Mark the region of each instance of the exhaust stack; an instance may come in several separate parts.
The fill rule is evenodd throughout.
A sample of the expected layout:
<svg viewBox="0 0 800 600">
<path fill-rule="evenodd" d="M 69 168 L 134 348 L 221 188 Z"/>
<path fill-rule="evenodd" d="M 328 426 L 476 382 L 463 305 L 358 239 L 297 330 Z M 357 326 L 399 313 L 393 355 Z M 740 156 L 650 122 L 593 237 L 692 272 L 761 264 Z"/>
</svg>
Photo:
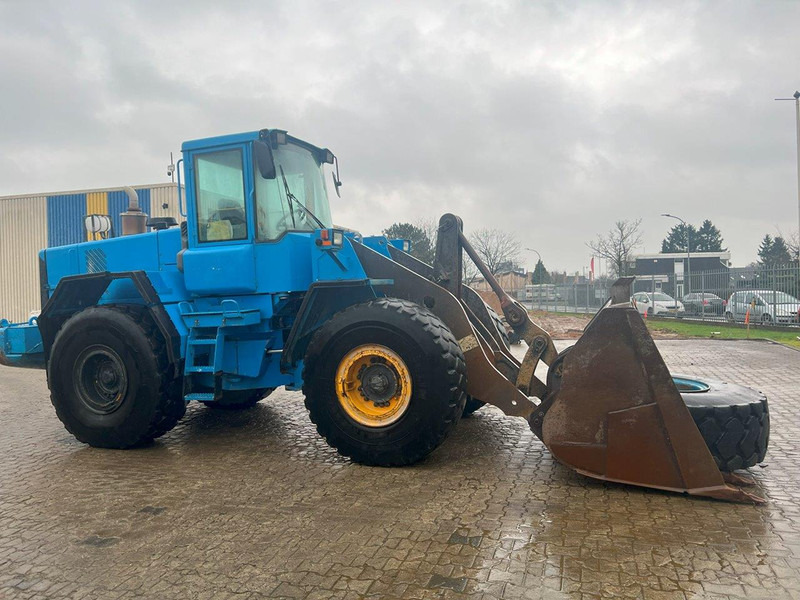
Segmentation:
<svg viewBox="0 0 800 600">
<path fill-rule="evenodd" d="M 141 210 L 137 193 L 132 187 L 127 186 L 123 188 L 129 200 L 129 203 L 126 212 L 120 213 L 123 236 L 137 234 L 146 232 L 146 223 L 149 216 Z"/>
</svg>

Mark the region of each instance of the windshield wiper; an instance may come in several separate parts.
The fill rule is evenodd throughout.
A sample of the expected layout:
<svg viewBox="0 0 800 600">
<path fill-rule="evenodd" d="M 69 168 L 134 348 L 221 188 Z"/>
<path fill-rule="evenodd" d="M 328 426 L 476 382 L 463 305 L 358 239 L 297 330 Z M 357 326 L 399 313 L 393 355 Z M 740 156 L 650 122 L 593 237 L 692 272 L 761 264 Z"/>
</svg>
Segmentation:
<svg viewBox="0 0 800 600">
<path fill-rule="evenodd" d="M 282 165 L 278 165 L 280 170 L 287 198 L 289 200 L 290 212 L 294 228 L 296 226 L 293 207 L 295 203 L 318 224 L 321 229 L 326 229 L 326 227 L 316 215 L 294 196 L 289 187 Z"/>
</svg>

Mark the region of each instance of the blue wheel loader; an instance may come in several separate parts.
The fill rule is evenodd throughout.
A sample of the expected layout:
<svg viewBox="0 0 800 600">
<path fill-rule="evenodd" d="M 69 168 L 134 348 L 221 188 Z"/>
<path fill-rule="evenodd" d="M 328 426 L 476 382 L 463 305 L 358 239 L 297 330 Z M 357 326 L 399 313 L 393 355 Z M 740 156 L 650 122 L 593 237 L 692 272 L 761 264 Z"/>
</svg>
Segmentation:
<svg viewBox="0 0 800 600">
<path fill-rule="evenodd" d="M 40 251 L 41 313 L 27 323 L 0 322 L 0 361 L 3 365 L 45 368 L 55 414 L 78 440 L 99 448 L 124 449 L 148 443 L 176 426 L 191 401 L 226 410 L 251 407 L 279 386 L 302 391 L 311 420 L 329 444 L 354 461 L 368 465 L 399 466 L 418 462 L 442 444 L 464 414 L 489 403 L 510 416 L 524 419 L 557 460 L 580 473 L 598 479 L 737 501 L 761 500 L 741 487 L 747 480 L 733 471 L 750 466 L 764 458 L 770 426 L 766 398 L 747 388 L 671 375 L 630 298 L 631 278 L 618 280 L 605 304 L 573 347 L 558 354 L 550 336 L 500 286 L 466 240 L 460 218 L 446 213 L 439 222 L 434 264 L 423 263 L 409 254 L 407 242 L 333 226 L 323 167 L 332 165 L 335 191 L 339 192 L 338 162 L 332 152 L 274 129 L 184 142 L 179 166 L 179 202 L 186 221 L 146 218 L 132 190 L 129 210 L 122 215 L 123 235 Z M 492 287 L 509 328 L 528 345 L 522 361 L 511 352 L 504 322 L 462 278 L 462 260 L 472 260 Z M 541 363 L 547 366 L 545 378 L 535 375 Z M 180 162 L 185 175 L 185 197 L 180 183 Z"/>
</svg>

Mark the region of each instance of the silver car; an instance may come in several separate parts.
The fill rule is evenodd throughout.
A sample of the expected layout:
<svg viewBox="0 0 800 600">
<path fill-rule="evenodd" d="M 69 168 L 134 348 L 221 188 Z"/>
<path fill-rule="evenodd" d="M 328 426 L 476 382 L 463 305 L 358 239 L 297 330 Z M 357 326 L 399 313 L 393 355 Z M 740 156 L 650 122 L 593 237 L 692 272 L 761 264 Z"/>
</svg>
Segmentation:
<svg viewBox="0 0 800 600">
<path fill-rule="evenodd" d="M 675 316 L 679 318 L 683 317 L 685 313 L 684 305 L 679 301 L 666 294 L 659 292 L 637 292 L 632 297 L 632 302 L 634 306 L 640 314 L 649 316 L 666 315 Z"/>
<path fill-rule="evenodd" d="M 800 300 L 784 292 L 768 290 L 748 290 L 735 292 L 729 298 L 725 315 L 726 319 L 731 322 L 745 320 L 746 313 L 750 308 L 750 322 L 763 323 L 797 323 L 800 310 Z"/>
</svg>

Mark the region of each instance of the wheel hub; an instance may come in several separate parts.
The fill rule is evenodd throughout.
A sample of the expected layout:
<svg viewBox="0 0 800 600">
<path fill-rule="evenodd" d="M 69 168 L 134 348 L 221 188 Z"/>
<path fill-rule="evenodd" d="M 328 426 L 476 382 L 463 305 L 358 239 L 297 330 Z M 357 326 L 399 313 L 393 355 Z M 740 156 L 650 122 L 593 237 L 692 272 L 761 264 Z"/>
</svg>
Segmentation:
<svg viewBox="0 0 800 600">
<path fill-rule="evenodd" d="M 93 413 L 105 415 L 113 413 L 121 406 L 127 391 L 128 381 L 126 371 L 122 360 L 112 348 L 104 345 L 94 345 L 83 350 L 76 359 L 73 371 L 73 380 L 76 394 L 80 402 Z"/>
<path fill-rule="evenodd" d="M 336 375 L 336 387 L 337 399 L 347 415 L 358 423 L 370 427 L 382 427 L 392 424 L 401 418 L 409 406 L 411 397 L 411 380 L 410 371 L 400 356 L 387 347 L 374 344 L 367 344 L 356 348 L 347 353 L 341 360 Z"/>
<path fill-rule="evenodd" d="M 365 398 L 371 401 L 377 406 L 389 406 L 391 398 L 394 396 L 397 390 L 398 382 L 397 377 L 393 371 L 383 363 L 375 363 L 364 369 L 360 377 L 362 383 L 361 391 Z"/>
</svg>

